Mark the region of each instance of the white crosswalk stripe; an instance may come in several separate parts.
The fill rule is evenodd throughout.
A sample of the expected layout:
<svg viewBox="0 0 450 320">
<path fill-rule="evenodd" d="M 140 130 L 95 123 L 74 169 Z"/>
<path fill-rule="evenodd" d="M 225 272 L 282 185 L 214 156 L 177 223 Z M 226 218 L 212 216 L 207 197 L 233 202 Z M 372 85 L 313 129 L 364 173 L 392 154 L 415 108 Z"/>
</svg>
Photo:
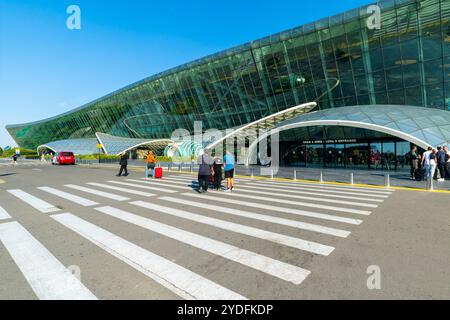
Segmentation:
<svg viewBox="0 0 450 320">
<path fill-rule="evenodd" d="M 4 208 L 0 206 L 0 220 L 6 220 L 11 219 L 11 217 L 8 213 Z"/>
<path fill-rule="evenodd" d="M 65 185 L 65 187 L 84 192 L 96 195 L 102 197 L 118 201 L 126 201 L 130 200 L 129 198 L 109 193 L 102 191 L 89 188 L 81 186 L 70 184 L 69 185 Z"/>
<path fill-rule="evenodd" d="M 96 297 L 66 268 L 37 240 L 24 228 L 17 222 L 0 224 L 0 239 L 38 298 L 44 300 L 96 300 Z"/>
<path fill-rule="evenodd" d="M 370 211 L 333 206 L 305 202 L 297 201 L 292 201 L 275 198 L 276 194 L 271 197 L 263 197 L 247 195 L 239 194 L 235 192 L 233 193 L 224 193 L 226 196 L 234 198 L 244 198 L 263 201 L 267 201 L 290 205 L 308 207 L 328 210 L 348 213 L 352 213 L 364 215 L 370 215 Z"/>
<path fill-rule="evenodd" d="M 208 217 L 186 211 L 176 209 L 142 201 L 134 201 L 136 202 L 131 202 L 131 204 L 154 211 L 168 214 L 174 216 L 208 225 L 229 231 L 239 233 L 261 239 L 302 250 L 326 256 L 330 254 L 334 249 L 333 247 L 309 241 L 259 229 L 238 224 L 226 221 Z"/>
<path fill-rule="evenodd" d="M 53 215 L 52 218 L 114 256 L 157 282 L 181 297 L 187 299 L 216 300 L 242 300 L 246 298 L 199 275 L 168 260 L 130 242 L 71 214 L 61 214 L 57 215 Z"/>
<path fill-rule="evenodd" d="M 43 213 L 51 213 L 55 212 L 60 211 L 60 209 L 51 204 L 32 195 L 19 189 L 15 189 L 13 190 L 7 190 L 8 192 L 16 197 L 21 200 L 25 202 L 39 211 Z"/>
<path fill-rule="evenodd" d="M 297 194 L 302 194 L 318 196 L 327 198 L 337 198 L 342 199 L 357 200 L 382 203 L 385 200 L 381 199 L 365 198 L 347 195 L 340 195 L 324 193 L 316 191 L 311 192 L 298 190 L 288 190 L 284 189 L 283 188 L 282 193 Z M 271 191 L 272 193 L 276 192 L 279 194 L 279 190 L 275 190 L 278 188 L 268 187 L 255 186 L 248 184 L 244 184 L 246 185 L 241 187 L 238 189 L 243 189 L 262 190 Z"/>
<path fill-rule="evenodd" d="M 112 183 L 114 184 L 126 186 L 139 188 L 142 189 L 157 191 L 168 193 L 175 193 L 178 191 L 170 190 L 172 189 L 153 187 L 151 186 L 145 186 L 140 184 L 123 182 L 117 181 L 108 181 L 108 183 Z M 126 181 L 133 182 L 140 182 L 139 180 L 127 179 L 126 180 Z"/>
<path fill-rule="evenodd" d="M 291 282 L 297 285 L 301 283 L 311 272 L 307 270 L 243 249 L 206 237 L 180 229 L 118 209 L 110 207 L 103 207 L 95 209 L 98 211 L 157 233 L 219 256 L 236 262 L 265 273 L 283 280 Z"/>
<path fill-rule="evenodd" d="M 99 205 L 98 203 L 85 198 L 74 195 L 54 188 L 48 187 L 38 187 L 38 189 L 54 195 L 70 201 L 86 207 Z"/>
<path fill-rule="evenodd" d="M 267 180 L 255 180 L 253 181 L 259 184 L 279 186 L 301 186 L 305 187 L 321 189 L 336 190 L 345 190 L 354 192 L 359 191 L 366 193 L 378 194 L 387 195 L 391 195 L 394 191 L 393 189 L 377 188 L 355 187 L 344 185 L 326 184 L 312 183 L 314 182 L 309 183 L 291 182 L 293 183 L 285 182 L 278 182 Z"/>
<path fill-rule="evenodd" d="M 158 199 L 165 201 L 200 208 L 211 210 L 210 212 L 221 212 L 229 214 L 243 217 L 272 223 L 291 227 L 315 232 L 325 234 L 346 238 L 350 233 L 349 231 L 341 230 L 342 229 L 331 228 L 313 224 L 270 216 L 229 208 L 186 200 L 177 198 L 169 197 L 162 197 Z"/>
<path fill-rule="evenodd" d="M 146 197 L 150 197 L 154 196 L 154 194 L 137 190 L 129 189 L 130 188 L 125 188 L 114 186 L 108 185 L 103 183 L 99 183 L 89 182 L 91 183 L 86 183 L 89 185 L 108 189 L 122 192 Z"/>
<path fill-rule="evenodd" d="M 309 200 L 317 202 L 324 202 L 330 204 L 336 203 L 337 204 L 342 204 L 346 205 L 363 207 L 372 208 L 377 208 L 379 205 L 368 203 L 364 203 L 349 201 L 339 200 L 326 198 L 326 199 L 321 196 L 311 197 L 310 196 L 292 195 L 281 193 L 269 192 L 267 191 L 249 190 L 246 188 L 240 188 L 235 190 L 237 191 L 247 193 L 264 195 L 281 197 L 294 199 L 298 199 Z M 301 204 L 306 206 L 304 202 Z"/>
<path fill-rule="evenodd" d="M 264 186 L 262 184 L 252 183 L 245 184 L 246 187 L 251 186 L 259 187 L 264 188 L 269 188 L 273 190 L 275 189 L 279 191 L 288 192 L 292 192 L 291 190 L 297 191 L 298 190 L 312 191 L 316 194 L 321 194 L 326 193 L 334 195 L 332 196 L 339 195 L 348 195 L 363 196 L 375 198 L 385 199 L 389 197 L 389 195 L 383 195 L 360 192 L 343 191 L 337 190 L 319 189 L 309 188 L 311 187 L 294 186 L 288 185 Z M 360 198 L 363 199 L 372 199 L 370 198 Z"/>
<path fill-rule="evenodd" d="M 362 220 L 332 215 L 313 212 L 301 210 L 290 208 L 281 207 L 247 201 L 242 201 L 209 195 L 207 196 L 191 193 L 185 193 L 184 196 L 200 199 L 203 201 L 208 200 L 212 200 L 216 202 L 220 202 L 234 205 L 245 206 L 260 209 L 283 213 L 314 218 L 327 220 L 356 225 L 362 224 Z"/>
</svg>

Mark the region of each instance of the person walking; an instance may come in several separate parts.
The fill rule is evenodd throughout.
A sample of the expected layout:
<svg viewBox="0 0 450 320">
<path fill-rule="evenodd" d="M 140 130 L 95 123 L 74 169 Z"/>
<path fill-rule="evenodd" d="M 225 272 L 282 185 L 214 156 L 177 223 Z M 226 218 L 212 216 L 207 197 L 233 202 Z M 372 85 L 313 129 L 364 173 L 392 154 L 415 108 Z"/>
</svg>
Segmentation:
<svg viewBox="0 0 450 320">
<path fill-rule="evenodd" d="M 223 167 L 223 162 L 221 158 L 217 157 L 214 160 L 213 168 L 214 182 L 214 190 L 219 191 L 222 187 L 222 181 Z"/>
<path fill-rule="evenodd" d="M 152 150 L 150 150 L 147 155 L 147 161 L 146 174 L 146 178 L 150 177 L 149 176 L 150 174 L 153 178 L 153 170 L 155 169 L 157 161 L 155 156 Z"/>
<path fill-rule="evenodd" d="M 204 150 L 204 154 L 199 157 L 197 163 L 199 164 L 198 183 L 199 184 L 198 191 L 200 193 L 207 192 L 208 190 L 208 185 L 210 180 L 212 167 L 213 163 L 213 160 L 210 155 L 210 151 L 208 150 Z"/>
<path fill-rule="evenodd" d="M 17 161 L 18 157 L 17 154 L 14 154 L 12 158 L 13 160 L 13 165 L 17 165 Z"/>
<path fill-rule="evenodd" d="M 415 146 L 414 145 L 412 149 L 410 152 L 409 159 L 410 157 L 411 164 L 411 168 L 410 172 L 411 176 L 411 179 L 414 180 L 416 179 L 416 174 L 419 167 L 419 156 L 417 152 L 417 147 Z"/>
<path fill-rule="evenodd" d="M 446 161 L 445 165 L 446 179 L 450 179 L 450 151 L 448 147 L 449 146 L 444 146 L 445 157 Z"/>
<path fill-rule="evenodd" d="M 124 176 L 128 176 L 128 172 L 127 168 L 128 164 L 128 158 L 129 156 L 127 152 L 125 152 L 121 154 L 120 161 L 120 170 L 117 176 L 119 177 L 123 175 L 122 174 L 124 171 Z"/>
<path fill-rule="evenodd" d="M 425 178 L 428 182 L 430 177 L 431 171 L 431 161 L 430 156 L 432 153 L 432 147 L 428 147 L 426 152 L 423 153 L 422 158 L 422 167 L 424 168 L 425 172 Z M 431 175 L 431 178 L 433 178 L 433 175 Z"/>
<path fill-rule="evenodd" d="M 441 182 L 445 181 L 445 176 L 446 154 L 444 150 L 443 151 L 441 146 L 438 146 L 436 156 L 437 167 L 440 175 L 440 177 L 437 181 Z"/>
<path fill-rule="evenodd" d="M 234 190 L 234 180 L 235 164 L 235 160 L 233 155 L 228 151 L 227 151 L 225 156 L 224 159 L 224 163 L 225 177 L 227 181 L 227 187 L 226 192 L 229 192 Z"/>
</svg>

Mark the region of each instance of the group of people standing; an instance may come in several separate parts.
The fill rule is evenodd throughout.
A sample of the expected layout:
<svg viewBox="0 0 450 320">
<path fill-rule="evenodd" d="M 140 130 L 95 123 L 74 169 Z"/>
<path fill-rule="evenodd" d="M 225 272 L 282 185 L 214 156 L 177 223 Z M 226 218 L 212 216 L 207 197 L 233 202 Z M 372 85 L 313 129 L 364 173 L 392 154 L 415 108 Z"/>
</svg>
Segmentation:
<svg viewBox="0 0 450 320">
<path fill-rule="evenodd" d="M 199 186 L 198 191 L 200 193 L 207 192 L 209 187 L 209 183 L 213 182 L 215 192 L 216 191 L 220 191 L 222 188 L 222 182 L 224 178 L 227 180 L 227 186 L 224 192 L 230 192 L 234 190 L 235 159 L 231 153 L 227 151 L 222 161 L 222 157 L 217 157 L 213 158 L 210 154 L 210 150 L 205 150 L 203 155 L 198 158 L 199 169 L 198 178 L 198 182 Z"/>
<path fill-rule="evenodd" d="M 419 154 L 416 146 L 414 146 L 410 152 L 411 164 L 411 178 L 417 180 L 423 180 L 424 177 L 428 181 L 432 179 L 439 181 L 445 181 L 445 179 L 450 179 L 450 151 L 447 145 L 443 147 L 439 146 L 438 145 L 437 149 L 430 147 L 421 155 Z"/>
</svg>

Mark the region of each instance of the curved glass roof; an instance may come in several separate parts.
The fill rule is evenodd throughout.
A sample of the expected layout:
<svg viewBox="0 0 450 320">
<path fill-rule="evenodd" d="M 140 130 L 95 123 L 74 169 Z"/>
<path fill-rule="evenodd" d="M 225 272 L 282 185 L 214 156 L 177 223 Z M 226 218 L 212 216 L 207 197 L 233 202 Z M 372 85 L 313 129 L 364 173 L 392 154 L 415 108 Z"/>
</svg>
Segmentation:
<svg viewBox="0 0 450 320">
<path fill-rule="evenodd" d="M 156 152 L 164 150 L 168 144 L 173 143 L 173 141 L 168 139 L 153 140 L 145 139 L 138 139 L 119 137 L 114 136 L 102 133 L 96 133 L 98 140 L 103 146 L 105 153 L 113 155 L 117 155 L 124 152 L 134 149 L 140 146 L 147 146 Z"/>
<path fill-rule="evenodd" d="M 49 149 L 55 152 L 70 151 L 77 155 L 93 154 L 98 153 L 97 144 L 98 144 L 97 139 L 93 138 L 87 139 L 75 139 L 61 140 L 47 143 L 38 147 L 38 151 L 44 149 Z"/>
<path fill-rule="evenodd" d="M 419 107 L 388 105 L 367 105 L 365 106 L 353 106 L 322 110 L 309 113 L 286 121 L 279 124 L 278 128 L 291 128 L 312 125 L 338 125 L 359 127 L 387 133 L 410 141 L 416 143 L 420 141 L 423 147 L 450 144 L 450 112 L 436 109 Z"/>
</svg>

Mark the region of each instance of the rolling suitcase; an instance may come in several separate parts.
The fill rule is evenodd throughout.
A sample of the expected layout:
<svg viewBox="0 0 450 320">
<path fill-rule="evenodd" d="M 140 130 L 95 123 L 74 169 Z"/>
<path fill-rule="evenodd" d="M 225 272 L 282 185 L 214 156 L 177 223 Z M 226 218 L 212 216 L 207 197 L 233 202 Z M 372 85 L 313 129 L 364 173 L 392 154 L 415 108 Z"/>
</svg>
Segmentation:
<svg viewBox="0 0 450 320">
<path fill-rule="evenodd" d="M 416 169 L 414 173 L 415 177 L 415 180 L 418 181 L 423 181 L 424 179 L 425 174 L 425 170 L 420 168 L 419 168 L 417 169 Z"/>
<path fill-rule="evenodd" d="M 153 173 L 153 177 L 156 179 L 161 179 L 163 176 L 163 169 L 160 167 L 158 167 L 154 169 Z"/>
</svg>

